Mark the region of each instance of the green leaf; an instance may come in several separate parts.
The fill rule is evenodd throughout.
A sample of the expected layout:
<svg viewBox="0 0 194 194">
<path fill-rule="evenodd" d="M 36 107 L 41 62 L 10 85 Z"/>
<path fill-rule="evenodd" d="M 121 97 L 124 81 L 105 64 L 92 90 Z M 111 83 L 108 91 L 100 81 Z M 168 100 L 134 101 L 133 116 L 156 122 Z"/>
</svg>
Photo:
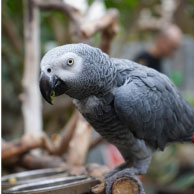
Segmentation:
<svg viewBox="0 0 194 194">
<path fill-rule="evenodd" d="M 184 77 L 183 73 L 180 71 L 177 70 L 173 72 L 172 73 L 170 76 L 171 80 L 175 83 L 175 85 L 179 86 L 183 83 Z"/>
</svg>

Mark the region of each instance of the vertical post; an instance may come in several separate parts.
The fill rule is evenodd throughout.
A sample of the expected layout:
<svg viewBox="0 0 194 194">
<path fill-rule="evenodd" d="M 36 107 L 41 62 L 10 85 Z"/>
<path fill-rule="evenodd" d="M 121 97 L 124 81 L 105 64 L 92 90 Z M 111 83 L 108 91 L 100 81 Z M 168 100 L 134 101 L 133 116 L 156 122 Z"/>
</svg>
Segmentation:
<svg viewBox="0 0 194 194">
<path fill-rule="evenodd" d="M 24 46 L 25 50 L 24 63 L 24 71 L 22 83 L 23 88 L 23 92 L 21 96 L 22 104 L 22 109 L 24 121 L 24 129 L 25 133 L 30 133 L 34 135 L 38 135 L 42 130 L 42 105 L 40 93 L 39 88 L 39 80 L 40 48 L 40 19 L 39 8 L 34 4 L 33 0 L 23 0 L 24 8 Z"/>
</svg>

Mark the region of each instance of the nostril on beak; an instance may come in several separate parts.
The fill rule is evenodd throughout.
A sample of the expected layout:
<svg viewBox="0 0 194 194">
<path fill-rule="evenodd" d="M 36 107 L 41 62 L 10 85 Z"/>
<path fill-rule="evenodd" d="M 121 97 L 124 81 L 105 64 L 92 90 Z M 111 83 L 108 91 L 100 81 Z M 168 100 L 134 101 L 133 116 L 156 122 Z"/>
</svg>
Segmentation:
<svg viewBox="0 0 194 194">
<path fill-rule="evenodd" d="M 51 71 L 50 67 L 49 69 L 48 67 L 47 72 L 50 73 Z"/>
</svg>

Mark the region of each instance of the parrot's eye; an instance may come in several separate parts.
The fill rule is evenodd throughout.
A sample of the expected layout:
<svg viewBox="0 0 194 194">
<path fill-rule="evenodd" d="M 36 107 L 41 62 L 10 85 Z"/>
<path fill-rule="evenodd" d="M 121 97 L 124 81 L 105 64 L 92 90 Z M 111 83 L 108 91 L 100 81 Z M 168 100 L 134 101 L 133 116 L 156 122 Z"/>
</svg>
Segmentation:
<svg viewBox="0 0 194 194">
<path fill-rule="evenodd" d="M 74 63 L 74 61 L 72 58 L 68 59 L 67 64 L 67 65 L 72 66 Z"/>
</svg>

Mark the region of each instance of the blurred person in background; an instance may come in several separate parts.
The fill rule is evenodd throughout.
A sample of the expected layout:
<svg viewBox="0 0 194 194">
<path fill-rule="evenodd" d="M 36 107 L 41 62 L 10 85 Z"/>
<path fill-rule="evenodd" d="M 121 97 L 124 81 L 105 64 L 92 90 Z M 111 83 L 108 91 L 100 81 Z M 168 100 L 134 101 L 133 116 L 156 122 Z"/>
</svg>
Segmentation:
<svg viewBox="0 0 194 194">
<path fill-rule="evenodd" d="M 161 65 L 162 61 L 164 58 L 172 56 L 180 45 L 182 37 L 182 33 L 180 29 L 180 28 L 175 25 L 170 25 L 169 27 L 159 33 L 152 45 L 146 50 L 138 54 L 134 59 L 136 62 L 149 67 L 152 68 L 156 69 L 157 71 L 162 72 L 162 68 Z"/>
</svg>

